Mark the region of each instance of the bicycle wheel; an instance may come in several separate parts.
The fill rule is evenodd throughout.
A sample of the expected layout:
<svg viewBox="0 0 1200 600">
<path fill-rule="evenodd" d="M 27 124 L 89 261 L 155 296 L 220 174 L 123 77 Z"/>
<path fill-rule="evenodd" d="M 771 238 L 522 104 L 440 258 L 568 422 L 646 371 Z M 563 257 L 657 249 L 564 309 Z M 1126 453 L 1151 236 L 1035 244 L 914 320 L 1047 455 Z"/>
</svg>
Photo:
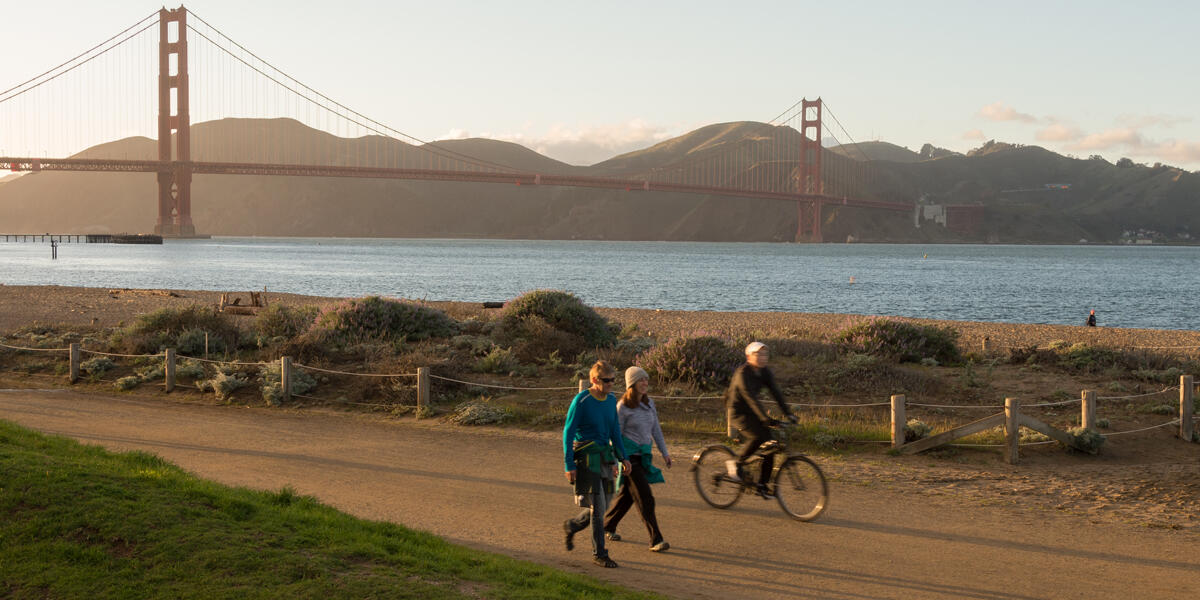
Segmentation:
<svg viewBox="0 0 1200 600">
<path fill-rule="evenodd" d="M 728 476 L 726 461 L 735 459 L 733 453 L 728 447 L 716 445 L 704 449 L 695 457 L 692 468 L 695 486 L 702 499 L 712 507 L 723 509 L 730 507 L 738 501 L 742 492 L 742 485 L 738 482 L 731 480 Z"/>
<path fill-rule="evenodd" d="M 828 499 L 827 482 L 820 468 L 809 458 L 801 455 L 795 455 L 787 458 L 778 470 L 774 478 L 774 493 L 783 511 L 800 521 L 811 521 L 818 517 L 826 507 Z"/>
</svg>

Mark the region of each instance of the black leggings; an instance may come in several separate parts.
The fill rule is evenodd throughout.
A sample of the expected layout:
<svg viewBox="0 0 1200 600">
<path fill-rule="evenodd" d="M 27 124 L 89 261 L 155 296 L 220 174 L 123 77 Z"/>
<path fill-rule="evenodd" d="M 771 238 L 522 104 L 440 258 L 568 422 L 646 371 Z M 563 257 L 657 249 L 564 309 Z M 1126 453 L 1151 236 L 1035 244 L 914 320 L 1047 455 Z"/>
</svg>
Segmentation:
<svg viewBox="0 0 1200 600">
<path fill-rule="evenodd" d="M 742 435 L 746 438 L 746 442 L 737 457 L 738 466 L 742 467 L 758 448 L 771 439 L 771 435 L 767 427 L 758 421 L 744 423 L 740 428 Z M 773 467 L 774 455 L 764 456 L 758 483 L 764 485 L 768 483 Z"/>
<path fill-rule="evenodd" d="M 649 533 L 651 546 L 664 540 L 657 522 L 655 510 L 655 502 L 640 455 L 629 456 L 632 468 L 628 476 L 624 478 L 615 500 L 611 505 L 605 516 L 604 529 L 610 533 L 615 532 L 618 525 L 631 506 L 636 503 L 638 510 Z"/>
</svg>

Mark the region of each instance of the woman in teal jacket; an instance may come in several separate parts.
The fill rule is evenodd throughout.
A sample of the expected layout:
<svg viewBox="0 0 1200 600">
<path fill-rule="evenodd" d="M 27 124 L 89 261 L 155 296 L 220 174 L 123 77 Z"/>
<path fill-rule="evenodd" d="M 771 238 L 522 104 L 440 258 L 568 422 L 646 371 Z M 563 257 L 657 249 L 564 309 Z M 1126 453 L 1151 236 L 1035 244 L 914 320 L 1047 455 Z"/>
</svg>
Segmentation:
<svg viewBox="0 0 1200 600">
<path fill-rule="evenodd" d="M 610 392 L 616 375 L 607 361 L 597 361 L 590 370 L 590 388 L 579 393 L 572 401 L 567 413 L 563 434 L 563 443 L 566 479 L 574 485 L 576 502 L 584 510 L 575 517 L 564 522 L 565 546 L 568 551 L 573 549 L 573 535 L 591 525 L 594 561 L 607 569 L 619 566 L 609 556 L 605 546 L 603 519 L 613 488 L 613 480 L 617 475 L 618 457 L 627 472 L 631 466 L 626 457 L 617 418 L 616 396 Z"/>
</svg>

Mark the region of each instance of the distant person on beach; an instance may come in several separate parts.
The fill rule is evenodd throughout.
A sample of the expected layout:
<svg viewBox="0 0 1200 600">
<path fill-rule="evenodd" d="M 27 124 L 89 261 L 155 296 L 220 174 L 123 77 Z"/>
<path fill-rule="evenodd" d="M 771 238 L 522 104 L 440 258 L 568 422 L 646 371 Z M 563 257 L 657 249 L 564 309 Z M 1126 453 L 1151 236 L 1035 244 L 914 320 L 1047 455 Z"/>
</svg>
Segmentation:
<svg viewBox="0 0 1200 600">
<path fill-rule="evenodd" d="M 1097 323 L 1096 322 L 1095 310 L 1092 308 L 1086 322 L 1087 326 L 1095 327 Z"/>
<path fill-rule="evenodd" d="M 564 522 L 565 546 L 568 551 L 574 549 L 573 536 L 591 525 L 594 562 L 606 568 L 614 568 L 619 565 L 610 558 L 605 546 L 604 515 L 614 487 L 613 480 L 618 474 L 618 458 L 626 473 L 632 469 L 626 457 L 617 415 L 617 397 L 610 392 L 616 375 L 613 369 L 606 361 L 598 361 L 589 369 L 590 388 L 580 392 L 572 401 L 567 413 L 563 434 L 563 442 L 566 478 L 574 487 L 576 502 L 584 510 L 575 517 Z"/>
<path fill-rule="evenodd" d="M 795 424 L 796 418 L 789 410 L 772 372 L 768 367 L 769 351 L 765 344 L 755 341 L 745 348 L 746 362 L 735 370 L 725 398 L 732 425 L 740 430 L 746 441 L 736 459 L 726 462 L 730 477 L 740 479 L 744 477 L 743 466 L 759 447 L 771 438 L 768 427 L 776 425 L 778 421 L 768 415 L 758 401 L 758 397 L 763 388 L 767 388 L 785 417 Z M 758 481 L 758 493 L 765 498 L 769 497 L 767 484 L 773 468 L 774 456 L 767 456 L 763 461 Z"/>
<path fill-rule="evenodd" d="M 656 552 L 666 551 L 670 546 L 664 539 L 657 522 L 654 499 L 650 484 L 665 482 L 661 470 L 652 465 L 652 444 L 657 446 L 667 468 L 672 467 L 672 460 L 665 443 L 654 402 L 647 394 L 650 378 L 644 369 L 632 365 L 625 372 L 626 390 L 617 408 L 618 418 L 626 455 L 632 466 L 631 470 L 620 478 L 617 496 L 605 516 L 604 529 L 609 540 L 618 541 L 622 538 L 616 531 L 619 523 L 632 505 L 636 503 L 638 510 L 650 536 L 650 550 Z"/>
</svg>

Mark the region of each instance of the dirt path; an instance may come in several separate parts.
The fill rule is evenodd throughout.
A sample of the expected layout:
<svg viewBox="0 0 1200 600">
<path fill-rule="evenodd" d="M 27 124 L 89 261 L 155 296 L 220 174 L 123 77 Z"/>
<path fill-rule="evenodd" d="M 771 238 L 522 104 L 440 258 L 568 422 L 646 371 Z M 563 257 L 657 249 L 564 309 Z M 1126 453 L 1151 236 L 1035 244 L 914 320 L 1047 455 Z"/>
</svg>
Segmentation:
<svg viewBox="0 0 1200 600">
<path fill-rule="evenodd" d="M 977 599 L 1187 597 L 1200 587 L 1200 537 L 1193 532 L 1143 528 L 1111 523 L 1091 524 L 1086 518 L 1011 506 L 995 506 L 918 494 L 903 480 L 870 486 L 834 481 L 831 508 L 816 524 L 787 521 L 775 504 L 748 498 L 728 512 L 704 507 L 692 489 L 685 466 L 667 472 L 668 483 L 656 487 L 662 527 L 673 548 L 663 555 L 646 551 L 647 536 L 634 514 L 621 527 L 626 540 L 612 545 L 611 553 L 623 568 L 608 571 L 591 566 L 586 537 L 573 554 L 563 551 L 560 522 L 575 512 L 561 472 L 560 446 L 553 435 L 455 428 L 435 424 L 382 422 L 356 417 L 88 396 L 62 391 L 0 391 L 0 419 L 119 450 L 139 449 L 153 452 L 199 475 L 228 484 L 275 490 L 286 485 L 360 517 L 399 522 L 464 544 L 683 598 L 973 598 Z M 675 454 L 683 461 L 695 448 L 676 447 Z"/>
</svg>

